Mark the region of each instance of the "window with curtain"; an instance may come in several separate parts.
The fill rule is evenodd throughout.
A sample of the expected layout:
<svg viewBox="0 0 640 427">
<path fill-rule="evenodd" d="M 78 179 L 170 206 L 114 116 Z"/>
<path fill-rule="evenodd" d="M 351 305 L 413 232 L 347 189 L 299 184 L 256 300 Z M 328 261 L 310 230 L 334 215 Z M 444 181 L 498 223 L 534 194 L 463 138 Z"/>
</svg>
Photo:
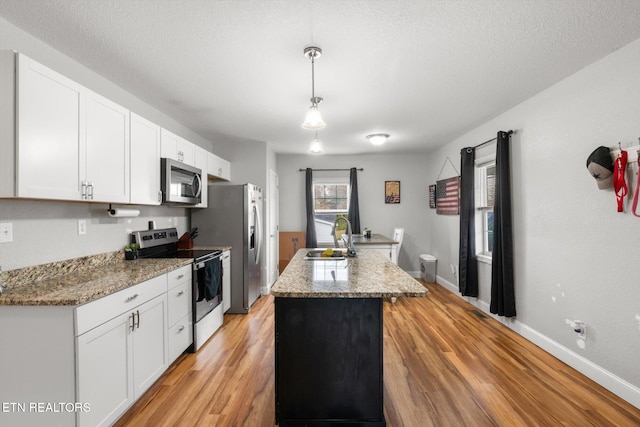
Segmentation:
<svg viewBox="0 0 640 427">
<path fill-rule="evenodd" d="M 493 247 L 494 212 L 493 212 L 495 196 L 496 168 L 495 154 L 494 153 L 475 160 L 475 190 L 476 212 L 475 216 L 476 230 L 476 254 L 479 260 L 490 264 Z"/>
<path fill-rule="evenodd" d="M 318 245 L 327 246 L 333 246 L 333 239 L 331 231 L 336 218 L 341 216 L 347 217 L 349 206 L 350 187 L 348 178 L 318 178 L 313 181 L 314 214 L 317 239 Z M 346 222 L 341 221 L 336 231 L 337 237 L 339 240 L 342 233 L 346 232 Z"/>
</svg>

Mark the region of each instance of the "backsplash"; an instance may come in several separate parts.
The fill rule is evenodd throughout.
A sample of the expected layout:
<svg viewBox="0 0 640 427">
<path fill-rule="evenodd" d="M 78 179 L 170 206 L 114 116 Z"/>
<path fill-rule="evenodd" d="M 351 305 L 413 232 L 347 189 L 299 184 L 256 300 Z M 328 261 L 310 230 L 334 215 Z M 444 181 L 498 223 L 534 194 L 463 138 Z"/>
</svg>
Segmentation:
<svg viewBox="0 0 640 427">
<path fill-rule="evenodd" d="M 188 232 L 189 222 L 188 210 L 180 207 L 152 206 L 134 206 L 141 211 L 139 217 L 129 218 L 110 218 L 107 212 L 108 204 L 7 199 L 0 199 L 0 223 L 12 223 L 13 241 L 9 243 L 0 243 L 0 266 L 5 273 L 16 269 L 112 252 L 122 250 L 128 242 L 131 231 L 148 230 L 148 221 L 155 221 L 156 228 L 176 227 L 179 233 Z M 78 235 L 78 220 L 84 220 L 86 225 L 86 234 Z"/>
</svg>

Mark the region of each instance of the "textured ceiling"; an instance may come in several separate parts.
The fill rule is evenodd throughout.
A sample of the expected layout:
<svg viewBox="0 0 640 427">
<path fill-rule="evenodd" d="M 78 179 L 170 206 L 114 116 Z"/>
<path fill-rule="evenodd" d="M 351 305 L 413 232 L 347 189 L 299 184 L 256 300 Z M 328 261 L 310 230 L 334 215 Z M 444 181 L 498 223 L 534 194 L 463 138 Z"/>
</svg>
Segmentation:
<svg viewBox="0 0 640 427">
<path fill-rule="evenodd" d="M 323 56 L 316 61 L 316 95 L 325 99 L 319 107 L 328 126 L 318 133 L 328 154 L 381 152 L 412 153 L 428 151 L 455 138 L 615 50 L 640 37 L 640 0 L 405 0 L 387 1 L 209 0 L 0 0 L 0 16 L 102 75 L 212 141 L 246 139 L 271 143 L 276 152 L 306 152 L 314 133 L 300 128 L 311 94 L 311 63 L 303 54 L 303 47 L 314 44 L 323 48 Z M 375 131 L 392 135 L 382 147 L 373 147 L 364 136 Z"/>
</svg>

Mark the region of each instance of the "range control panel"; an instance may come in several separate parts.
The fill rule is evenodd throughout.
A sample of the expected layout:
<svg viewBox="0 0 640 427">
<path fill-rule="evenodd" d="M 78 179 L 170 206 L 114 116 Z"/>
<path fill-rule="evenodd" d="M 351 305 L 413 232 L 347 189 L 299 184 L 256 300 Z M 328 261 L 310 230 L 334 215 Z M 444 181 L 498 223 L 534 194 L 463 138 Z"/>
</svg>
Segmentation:
<svg viewBox="0 0 640 427">
<path fill-rule="evenodd" d="M 141 249 L 158 246 L 170 243 L 174 243 L 178 241 L 178 233 L 176 228 L 168 228 L 166 229 L 158 229 L 138 231 L 132 232 L 132 243 L 138 243 Z"/>
</svg>

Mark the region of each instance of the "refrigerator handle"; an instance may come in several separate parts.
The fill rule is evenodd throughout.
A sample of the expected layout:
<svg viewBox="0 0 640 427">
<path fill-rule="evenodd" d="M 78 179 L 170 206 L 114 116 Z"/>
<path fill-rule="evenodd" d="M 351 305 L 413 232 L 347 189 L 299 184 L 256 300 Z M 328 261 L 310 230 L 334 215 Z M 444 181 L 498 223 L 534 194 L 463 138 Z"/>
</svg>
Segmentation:
<svg viewBox="0 0 640 427">
<path fill-rule="evenodd" d="M 253 208 L 254 212 L 255 224 L 256 245 L 255 252 L 255 264 L 259 264 L 261 251 L 262 235 L 260 213 L 258 210 L 257 205 L 254 205 Z"/>
</svg>

